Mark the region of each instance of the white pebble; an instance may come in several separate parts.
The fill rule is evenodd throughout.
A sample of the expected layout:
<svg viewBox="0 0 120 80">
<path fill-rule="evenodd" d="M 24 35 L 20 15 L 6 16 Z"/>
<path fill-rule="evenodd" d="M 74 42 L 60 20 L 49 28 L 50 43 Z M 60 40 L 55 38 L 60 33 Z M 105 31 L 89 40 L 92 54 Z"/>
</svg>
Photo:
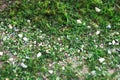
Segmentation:
<svg viewBox="0 0 120 80">
<path fill-rule="evenodd" d="M 105 61 L 105 59 L 103 58 L 99 58 L 99 62 L 101 63 Z"/>
<path fill-rule="evenodd" d="M 13 27 L 10 23 L 8 26 L 11 30 Z"/>
<path fill-rule="evenodd" d="M 37 55 L 37 58 L 41 56 L 42 55 L 40 51 Z"/>
<path fill-rule="evenodd" d="M 10 62 L 14 61 L 14 58 L 9 58 L 9 61 L 12 61 Z"/>
<path fill-rule="evenodd" d="M 38 42 L 35 41 L 32 43 L 36 44 Z"/>
<path fill-rule="evenodd" d="M 107 52 L 109 53 L 107 54 L 111 54 L 111 50 L 109 48 Z"/>
<path fill-rule="evenodd" d="M 58 38 L 58 42 L 59 41 L 62 39 Z"/>
<path fill-rule="evenodd" d="M 4 36 L 3 39 L 3 41 L 7 40 L 7 36 Z"/>
<path fill-rule="evenodd" d="M 104 44 L 100 44 L 100 46 L 99 44 L 100 48 L 104 48 Z"/>
<path fill-rule="evenodd" d="M 30 57 L 28 56 L 26 56 L 26 59 L 30 59 Z"/>
<path fill-rule="evenodd" d="M 21 67 L 25 68 L 29 67 L 23 63 L 21 63 Z"/>
<path fill-rule="evenodd" d="M 28 23 L 30 23 L 30 20 L 27 20 Z"/>
<path fill-rule="evenodd" d="M 22 62 L 25 62 L 25 59 L 22 59 Z"/>
<path fill-rule="evenodd" d="M 94 70 L 90 72 L 92 73 L 91 74 L 95 76 L 96 75 L 96 71 Z"/>
<path fill-rule="evenodd" d="M 79 20 L 78 18 L 77 23 L 81 24 L 82 22 L 80 18 Z"/>
<path fill-rule="evenodd" d="M 28 38 L 24 37 L 23 39 L 24 41 L 28 41 Z"/>
<path fill-rule="evenodd" d="M 56 80 L 60 80 L 60 78 L 58 77 L 56 77 Z"/>
<path fill-rule="evenodd" d="M 110 42 L 107 44 L 112 45 L 112 43 Z"/>
<path fill-rule="evenodd" d="M 65 70 L 65 67 L 63 65 L 62 70 Z"/>
<path fill-rule="evenodd" d="M 92 28 L 90 27 L 92 26 L 87 26 L 88 29 Z"/>
<path fill-rule="evenodd" d="M 18 35 L 21 39 L 23 36 L 23 34 L 18 34 Z"/>
<path fill-rule="evenodd" d="M 99 35 L 100 33 L 100 31 L 98 31 L 97 30 L 96 35 Z"/>
<path fill-rule="evenodd" d="M 11 80 L 9 78 L 5 78 L 5 80 Z"/>
<path fill-rule="evenodd" d="M 102 10 L 100 8 L 96 7 L 95 6 L 95 10 L 96 12 L 100 12 Z"/>
<path fill-rule="evenodd" d="M 3 54 L 3 52 L 0 52 L 0 56 L 4 55 Z"/>
<path fill-rule="evenodd" d="M 105 27 L 107 28 L 111 28 L 111 25 L 109 24 Z"/>
<path fill-rule="evenodd" d="M 34 45 L 30 44 L 29 47 L 32 47 Z"/>
<path fill-rule="evenodd" d="M 47 71 L 51 74 L 53 73 L 53 70 L 51 70 Z"/>
<path fill-rule="evenodd" d="M 115 40 L 113 40 L 112 43 L 114 46 L 116 44 Z"/>
<path fill-rule="evenodd" d="M 80 50 L 78 48 L 77 52 L 80 53 Z"/>
</svg>

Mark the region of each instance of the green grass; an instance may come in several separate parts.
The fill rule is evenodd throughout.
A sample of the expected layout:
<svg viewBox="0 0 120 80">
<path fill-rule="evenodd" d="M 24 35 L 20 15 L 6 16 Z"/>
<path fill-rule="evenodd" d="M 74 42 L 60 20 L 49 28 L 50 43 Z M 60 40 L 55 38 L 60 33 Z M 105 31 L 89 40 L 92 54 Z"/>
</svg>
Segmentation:
<svg viewBox="0 0 120 80">
<path fill-rule="evenodd" d="M 0 80 L 17 80 L 21 79 L 26 80 L 80 80 L 119 80 L 120 78 L 120 35 L 120 5 L 119 0 L 74 0 L 67 1 L 63 0 L 44 0 L 46 1 L 38 0 L 20 0 L 22 1 L 16 0 L 9 4 L 9 0 L 6 0 L 8 7 L 0 13 L 0 53 Z M 95 7 L 99 8 L 100 12 L 95 11 Z M 37 57 L 39 52 L 41 53 L 40 57 Z M 101 63 L 101 59 L 105 59 Z M 77 22 L 81 20 L 81 23 Z M 3 56 L 2 54 L 3 51 Z"/>
</svg>

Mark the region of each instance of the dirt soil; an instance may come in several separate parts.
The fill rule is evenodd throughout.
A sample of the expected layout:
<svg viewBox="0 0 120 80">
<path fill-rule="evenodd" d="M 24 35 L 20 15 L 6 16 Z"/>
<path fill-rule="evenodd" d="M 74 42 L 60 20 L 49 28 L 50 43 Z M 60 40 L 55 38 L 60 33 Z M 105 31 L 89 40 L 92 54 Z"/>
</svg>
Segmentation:
<svg viewBox="0 0 120 80">
<path fill-rule="evenodd" d="M 7 5 L 4 0 L 1 0 L 0 3 L 0 11 L 3 11 L 7 6 Z"/>
</svg>

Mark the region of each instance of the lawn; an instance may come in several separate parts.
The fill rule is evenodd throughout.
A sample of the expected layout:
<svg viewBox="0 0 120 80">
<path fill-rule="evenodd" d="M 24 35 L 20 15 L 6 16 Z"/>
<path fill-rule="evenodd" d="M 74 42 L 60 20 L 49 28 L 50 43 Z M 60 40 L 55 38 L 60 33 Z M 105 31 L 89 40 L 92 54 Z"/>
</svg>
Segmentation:
<svg viewBox="0 0 120 80">
<path fill-rule="evenodd" d="M 3 0 L 4 2 L 1 0 L 0 3 L 0 80 L 120 80 L 120 0 Z"/>
</svg>

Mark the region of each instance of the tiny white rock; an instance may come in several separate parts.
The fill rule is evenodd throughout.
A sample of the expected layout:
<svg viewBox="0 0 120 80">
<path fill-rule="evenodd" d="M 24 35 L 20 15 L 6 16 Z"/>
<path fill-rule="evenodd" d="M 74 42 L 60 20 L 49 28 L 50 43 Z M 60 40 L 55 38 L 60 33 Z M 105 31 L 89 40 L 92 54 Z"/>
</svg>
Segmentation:
<svg viewBox="0 0 120 80">
<path fill-rule="evenodd" d="M 65 67 L 63 65 L 62 70 L 65 70 Z"/>
<path fill-rule="evenodd" d="M 58 42 L 59 41 L 62 39 L 58 38 Z"/>
<path fill-rule="evenodd" d="M 30 59 L 30 57 L 28 56 L 26 56 L 26 59 Z"/>
<path fill-rule="evenodd" d="M 37 58 L 41 56 L 42 55 L 40 51 L 37 55 Z"/>
<path fill-rule="evenodd" d="M 107 44 L 112 45 L 112 43 L 110 42 Z"/>
<path fill-rule="evenodd" d="M 56 77 L 56 80 L 60 80 L 60 78 L 58 77 Z"/>
<path fill-rule="evenodd" d="M 3 41 L 7 40 L 7 36 L 5 36 L 4 38 L 3 36 Z"/>
<path fill-rule="evenodd" d="M 36 44 L 38 42 L 35 41 L 32 43 Z"/>
<path fill-rule="evenodd" d="M 4 55 L 3 54 L 3 52 L 0 52 L 0 56 Z"/>
<path fill-rule="evenodd" d="M 111 25 L 109 24 L 105 27 L 107 28 L 111 28 Z"/>
<path fill-rule="evenodd" d="M 100 33 L 100 31 L 98 31 L 97 30 L 96 35 L 99 35 Z"/>
<path fill-rule="evenodd" d="M 92 26 L 87 26 L 88 29 L 92 28 L 90 27 Z"/>
<path fill-rule="evenodd" d="M 24 37 L 23 39 L 24 41 L 28 41 L 28 38 Z"/>
<path fill-rule="evenodd" d="M 9 61 L 12 61 L 10 62 L 14 61 L 14 58 L 9 58 Z"/>
<path fill-rule="evenodd" d="M 30 20 L 27 20 L 28 23 L 30 23 Z"/>
<path fill-rule="evenodd" d="M 53 70 L 51 70 L 47 71 L 51 74 L 53 73 Z"/>
<path fill-rule="evenodd" d="M 105 59 L 103 58 L 99 58 L 99 62 L 101 63 L 105 61 Z"/>
<path fill-rule="evenodd" d="M 95 10 L 96 12 L 100 12 L 102 10 L 100 8 L 96 7 L 95 6 Z"/>
<path fill-rule="evenodd" d="M 77 52 L 80 53 L 80 50 L 78 48 Z"/>
<path fill-rule="evenodd" d="M 113 40 L 112 43 L 114 46 L 116 44 L 115 40 Z"/>
<path fill-rule="evenodd" d="M 34 45 L 30 44 L 29 47 L 32 47 Z"/>
<path fill-rule="evenodd" d="M 77 23 L 81 24 L 82 22 L 80 18 L 79 20 L 78 18 Z"/>
<path fill-rule="evenodd" d="M 5 78 L 5 80 L 11 80 L 9 78 Z"/>
<path fill-rule="evenodd" d="M 23 36 L 23 34 L 18 34 L 18 35 L 21 39 Z"/>
<path fill-rule="evenodd" d="M 90 72 L 92 73 L 91 74 L 95 76 L 96 75 L 96 71 L 94 70 Z"/>
<path fill-rule="evenodd" d="M 107 52 L 109 53 L 107 54 L 111 54 L 111 50 L 109 48 Z"/>
<path fill-rule="evenodd" d="M 23 63 L 21 63 L 21 67 L 25 68 L 29 67 Z"/>
<path fill-rule="evenodd" d="M 11 30 L 13 27 L 10 23 L 8 26 Z"/>
<path fill-rule="evenodd" d="M 22 59 L 22 62 L 25 62 L 25 59 Z"/>
</svg>

